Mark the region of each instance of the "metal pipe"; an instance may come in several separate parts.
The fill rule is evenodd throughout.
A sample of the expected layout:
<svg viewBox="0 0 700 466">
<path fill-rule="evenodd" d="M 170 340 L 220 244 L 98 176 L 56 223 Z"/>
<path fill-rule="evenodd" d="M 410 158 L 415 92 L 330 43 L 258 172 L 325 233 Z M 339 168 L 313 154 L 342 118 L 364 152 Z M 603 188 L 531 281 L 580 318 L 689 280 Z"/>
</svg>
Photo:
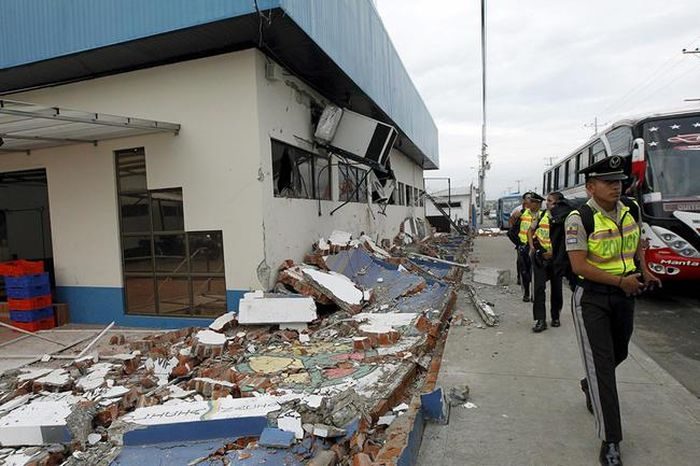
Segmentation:
<svg viewBox="0 0 700 466">
<path fill-rule="evenodd" d="M 2 326 L 21 333 L 41 339 L 49 342 L 63 346 L 65 344 L 62 342 L 56 341 L 38 334 L 25 330 L 3 322 L 0 322 L 0 326 Z"/>
<path fill-rule="evenodd" d="M 111 327 L 115 325 L 115 321 L 113 321 L 104 329 L 74 358 L 78 359 L 82 357 L 85 353 L 89 351 L 94 344 L 105 334 L 111 329 Z"/>
</svg>

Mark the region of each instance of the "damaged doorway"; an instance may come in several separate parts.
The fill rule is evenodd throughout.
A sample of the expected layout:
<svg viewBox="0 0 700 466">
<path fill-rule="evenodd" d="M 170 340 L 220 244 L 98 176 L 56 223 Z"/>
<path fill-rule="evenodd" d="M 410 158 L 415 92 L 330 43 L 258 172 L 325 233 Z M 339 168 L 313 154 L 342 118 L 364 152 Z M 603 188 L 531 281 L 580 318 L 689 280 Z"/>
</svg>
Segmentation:
<svg viewBox="0 0 700 466">
<path fill-rule="evenodd" d="M 45 169 L 8 172 L 0 172 L 0 262 L 17 259 L 42 260 L 53 281 L 53 260 L 47 176 Z M 5 300 L 5 291 L 4 280 L 0 276 L 0 299 Z"/>
</svg>

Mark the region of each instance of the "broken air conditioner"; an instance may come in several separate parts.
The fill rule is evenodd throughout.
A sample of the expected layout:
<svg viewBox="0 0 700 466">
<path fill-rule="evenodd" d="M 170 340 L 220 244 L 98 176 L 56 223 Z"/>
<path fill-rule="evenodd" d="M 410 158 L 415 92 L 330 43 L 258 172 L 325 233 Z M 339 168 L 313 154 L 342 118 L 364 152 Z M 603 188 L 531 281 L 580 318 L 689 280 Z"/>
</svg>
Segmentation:
<svg viewBox="0 0 700 466">
<path fill-rule="evenodd" d="M 394 127 L 352 111 L 329 105 L 324 110 L 321 116 L 314 135 L 321 144 L 329 146 L 342 154 L 367 163 L 373 166 L 385 166 L 398 133 Z"/>
</svg>

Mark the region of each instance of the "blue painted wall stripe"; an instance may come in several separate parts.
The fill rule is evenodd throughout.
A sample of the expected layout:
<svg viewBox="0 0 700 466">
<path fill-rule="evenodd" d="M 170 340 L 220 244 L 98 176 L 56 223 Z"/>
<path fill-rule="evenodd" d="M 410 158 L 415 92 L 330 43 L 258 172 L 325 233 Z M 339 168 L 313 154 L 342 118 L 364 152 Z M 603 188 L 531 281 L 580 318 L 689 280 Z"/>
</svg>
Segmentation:
<svg viewBox="0 0 700 466">
<path fill-rule="evenodd" d="M 56 292 L 57 302 L 67 303 L 69 307 L 70 321 L 74 323 L 103 324 L 108 324 L 113 321 L 122 326 L 154 328 L 178 328 L 194 326 L 204 327 L 209 325 L 213 319 L 209 317 L 205 318 L 169 317 L 133 315 L 125 314 L 123 289 L 116 287 L 57 287 Z M 240 298 L 241 299 L 246 290 L 227 290 L 227 310 L 237 312 Z"/>
</svg>

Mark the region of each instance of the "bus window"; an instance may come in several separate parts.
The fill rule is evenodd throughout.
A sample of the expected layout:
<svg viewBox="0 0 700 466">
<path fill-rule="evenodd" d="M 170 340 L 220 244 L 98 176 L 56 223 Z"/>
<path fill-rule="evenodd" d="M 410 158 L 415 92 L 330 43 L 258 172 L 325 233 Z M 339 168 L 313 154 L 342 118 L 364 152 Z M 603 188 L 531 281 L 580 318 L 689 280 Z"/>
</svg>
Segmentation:
<svg viewBox="0 0 700 466">
<path fill-rule="evenodd" d="M 599 140 L 599 141 L 594 144 L 592 148 L 592 162 L 596 162 L 602 159 L 606 156 L 604 144 Z"/>
<path fill-rule="evenodd" d="M 569 187 L 569 181 L 570 163 L 570 159 L 565 162 L 563 176 L 562 175 L 563 180 L 563 184 L 564 188 Z"/>
<path fill-rule="evenodd" d="M 556 191 L 558 191 L 560 187 L 559 182 L 559 177 L 560 167 L 556 167 L 554 170 L 554 188 L 552 188 Z"/>
<path fill-rule="evenodd" d="M 577 171 L 581 170 L 589 166 L 590 152 L 590 148 L 586 148 L 580 155 L 579 165 Z M 575 179 L 577 185 L 583 182 L 582 176 L 577 174 Z"/>
<path fill-rule="evenodd" d="M 579 156 L 575 156 L 570 159 L 569 164 L 570 162 L 570 170 L 567 171 L 568 175 L 568 187 L 572 187 L 576 185 L 575 177 L 576 179 L 576 164 Z"/>
<path fill-rule="evenodd" d="M 621 126 L 605 134 L 610 146 L 611 155 L 628 155 L 631 153 L 633 141 L 633 136 L 631 127 L 627 126 Z"/>
<path fill-rule="evenodd" d="M 576 155 L 575 160 L 574 181 L 574 186 L 578 185 L 579 179 L 578 171 L 580 170 L 581 166 L 582 153 L 580 153 Z"/>
</svg>

